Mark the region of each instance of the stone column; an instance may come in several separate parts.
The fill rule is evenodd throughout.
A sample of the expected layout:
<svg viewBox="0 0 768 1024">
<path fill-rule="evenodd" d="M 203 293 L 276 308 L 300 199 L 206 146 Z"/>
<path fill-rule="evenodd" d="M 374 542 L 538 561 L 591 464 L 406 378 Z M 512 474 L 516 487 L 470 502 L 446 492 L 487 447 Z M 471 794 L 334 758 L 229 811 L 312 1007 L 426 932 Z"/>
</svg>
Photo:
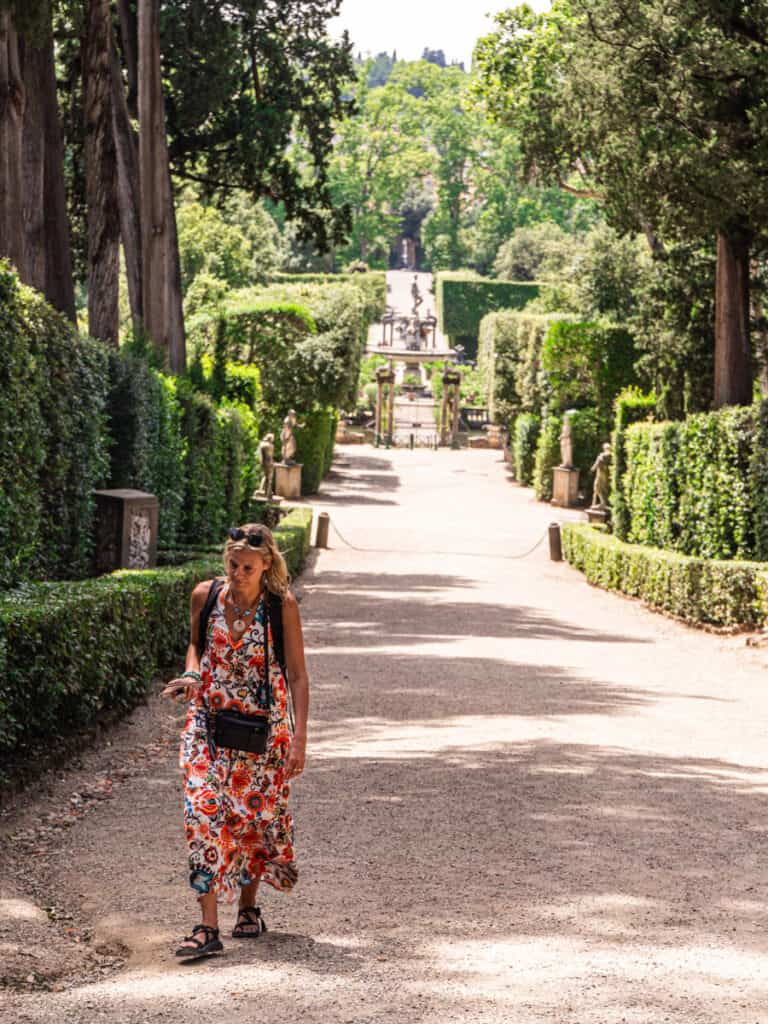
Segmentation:
<svg viewBox="0 0 768 1024">
<path fill-rule="evenodd" d="M 394 372 L 392 372 L 389 383 L 388 406 L 387 429 L 387 435 L 390 443 L 394 442 L 394 411 L 395 393 Z"/>
<path fill-rule="evenodd" d="M 382 420 L 383 392 L 383 383 L 380 377 L 377 376 L 377 393 L 375 417 L 375 434 L 376 438 L 380 438 L 381 434 Z"/>
<path fill-rule="evenodd" d="M 454 383 L 451 435 L 451 445 L 455 444 L 459 428 L 460 406 L 460 378 Z"/>
</svg>

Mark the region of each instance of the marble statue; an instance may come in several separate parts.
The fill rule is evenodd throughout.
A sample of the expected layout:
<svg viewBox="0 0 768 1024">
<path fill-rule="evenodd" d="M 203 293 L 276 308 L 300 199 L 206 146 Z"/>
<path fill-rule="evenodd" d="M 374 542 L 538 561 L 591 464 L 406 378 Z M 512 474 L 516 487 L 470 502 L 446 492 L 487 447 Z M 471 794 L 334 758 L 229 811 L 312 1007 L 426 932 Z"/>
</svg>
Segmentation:
<svg viewBox="0 0 768 1024">
<path fill-rule="evenodd" d="M 271 501 L 273 496 L 274 444 L 274 434 L 268 433 L 260 443 L 259 448 L 263 477 L 262 475 L 261 491 L 265 495 L 267 500 Z"/>
<path fill-rule="evenodd" d="M 604 443 L 600 453 L 591 468 L 591 472 L 595 474 L 592 503 L 592 509 L 608 510 L 609 504 L 611 449 L 610 444 Z"/>
<path fill-rule="evenodd" d="M 284 420 L 281 435 L 281 444 L 282 462 L 286 465 L 293 465 L 295 462 L 295 457 L 297 446 L 294 431 L 297 425 L 295 410 L 290 409 Z"/>
<path fill-rule="evenodd" d="M 560 435 L 561 463 L 561 468 L 574 468 L 573 463 L 573 444 L 572 429 L 570 413 L 566 412 L 563 417 L 563 422 Z"/>
</svg>

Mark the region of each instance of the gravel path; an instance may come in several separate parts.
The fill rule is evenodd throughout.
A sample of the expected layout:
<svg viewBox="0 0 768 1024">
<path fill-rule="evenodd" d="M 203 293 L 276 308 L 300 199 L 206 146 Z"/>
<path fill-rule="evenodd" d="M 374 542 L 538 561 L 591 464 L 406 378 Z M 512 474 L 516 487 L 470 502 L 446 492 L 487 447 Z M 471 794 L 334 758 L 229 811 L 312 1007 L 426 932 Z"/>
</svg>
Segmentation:
<svg viewBox="0 0 768 1024">
<path fill-rule="evenodd" d="M 766 655 L 738 639 L 698 633 L 589 586 L 566 565 L 549 563 L 545 544 L 526 559 L 514 559 L 542 536 L 554 512 L 508 482 L 498 452 L 344 450 L 319 500 L 352 548 L 332 532 L 332 550 L 321 551 L 300 582 L 314 692 L 309 767 L 294 793 L 302 881 L 291 896 L 266 892 L 262 905 L 272 930 L 257 943 L 227 941 L 224 957 L 181 966 L 168 953 L 195 913 L 185 887 L 176 742 L 179 714 L 152 700 L 73 770 L 53 779 L 38 803 L 24 802 L 5 824 L 6 849 L 0 939 L 5 975 L 16 986 L 0 994 L 2 1022 L 301 1021 L 310 1024 L 556 1023 L 561 1024 L 751 1024 L 768 1022 L 768 941 L 766 935 L 768 795 Z"/>
</svg>

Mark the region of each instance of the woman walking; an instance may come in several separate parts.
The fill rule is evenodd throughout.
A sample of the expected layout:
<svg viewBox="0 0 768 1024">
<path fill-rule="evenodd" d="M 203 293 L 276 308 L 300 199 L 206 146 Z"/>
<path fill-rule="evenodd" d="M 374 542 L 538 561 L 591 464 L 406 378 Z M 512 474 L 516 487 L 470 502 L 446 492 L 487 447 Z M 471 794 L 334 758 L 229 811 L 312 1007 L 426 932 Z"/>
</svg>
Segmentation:
<svg viewBox="0 0 768 1024">
<path fill-rule="evenodd" d="M 219 936 L 218 903 L 239 901 L 233 938 L 256 938 L 267 930 L 255 897 L 261 881 L 289 891 L 297 881 L 291 816 L 288 807 L 291 779 L 304 770 L 309 689 L 298 604 L 288 589 L 287 567 L 270 531 L 259 523 L 231 529 L 224 550 L 226 577 L 198 584 L 191 597 L 191 636 L 184 673 L 166 686 L 162 695 L 190 701 L 179 754 L 184 777 L 186 838 L 189 852 L 189 883 L 198 896 L 202 919 L 175 952 L 185 959 L 206 956 L 224 949 Z"/>
</svg>

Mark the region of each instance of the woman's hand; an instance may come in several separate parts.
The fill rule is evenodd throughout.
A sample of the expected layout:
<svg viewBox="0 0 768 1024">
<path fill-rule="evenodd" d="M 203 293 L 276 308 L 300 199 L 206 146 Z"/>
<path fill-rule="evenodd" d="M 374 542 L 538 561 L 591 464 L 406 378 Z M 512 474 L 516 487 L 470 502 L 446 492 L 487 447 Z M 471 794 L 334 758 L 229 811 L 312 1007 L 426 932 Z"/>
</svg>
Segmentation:
<svg viewBox="0 0 768 1024">
<path fill-rule="evenodd" d="M 290 779 L 301 774 L 304 771 L 306 758 L 306 736 L 293 735 L 291 742 L 286 763 L 286 778 Z"/>
<path fill-rule="evenodd" d="M 174 679 L 167 683 L 161 692 L 160 696 L 166 698 L 178 701 L 181 697 L 185 702 L 191 701 L 203 683 L 202 681 L 189 676 L 183 676 Z"/>
</svg>

